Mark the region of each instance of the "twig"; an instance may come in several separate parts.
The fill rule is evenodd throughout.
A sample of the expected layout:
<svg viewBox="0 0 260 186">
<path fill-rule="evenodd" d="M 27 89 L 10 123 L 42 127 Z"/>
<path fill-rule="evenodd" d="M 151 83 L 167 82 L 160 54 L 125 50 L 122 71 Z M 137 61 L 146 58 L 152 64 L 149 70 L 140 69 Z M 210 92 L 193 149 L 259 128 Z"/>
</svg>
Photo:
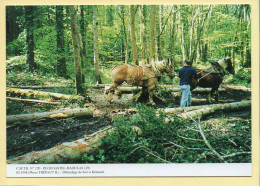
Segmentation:
<svg viewBox="0 0 260 186">
<path fill-rule="evenodd" d="M 177 135 L 178 137 L 189 140 L 196 141 L 205 141 L 200 139 L 188 138 L 183 136 Z"/>
<path fill-rule="evenodd" d="M 251 154 L 251 152 L 235 152 L 237 153 L 233 153 L 228 155 L 222 156 L 222 158 L 226 158 L 233 157 L 238 155 Z"/>
<path fill-rule="evenodd" d="M 196 123 L 197 123 L 200 133 L 205 143 L 209 148 L 212 152 L 214 154 L 219 158 L 221 162 L 224 162 L 224 158 L 221 157 L 219 153 L 215 151 L 206 138 L 201 128 L 200 122 L 195 121 L 188 113 L 187 114 L 190 118 L 191 119 Z"/>
<path fill-rule="evenodd" d="M 169 142 L 169 143 L 174 145 L 175 146 L 185 149 L 192 150 L 204 150 L 206 149 L 198 148 L 194 148 L 184 147 L 175 143 L 174 143 L 170 141 Z"/>
<path fill-rule="evenodd" d="M 188 126 L 185 126 L 189 129 L 197 132 L 201 132 L 200 131 L 192 128 Z"/>
<path fill-rule="evenodd" d="M 132 153 L 139 149 L 141 149 L 145 151 L 147 153 L 151 155 L 164 162 L 165 163 L 172 163 L 172 162 L 165 160 L 156 155 L 152 152 L 151 152 L 150 148 L 149 150 L 146 146 L 140 146 L 138 147 L 131 152 Z"/>
</svg>

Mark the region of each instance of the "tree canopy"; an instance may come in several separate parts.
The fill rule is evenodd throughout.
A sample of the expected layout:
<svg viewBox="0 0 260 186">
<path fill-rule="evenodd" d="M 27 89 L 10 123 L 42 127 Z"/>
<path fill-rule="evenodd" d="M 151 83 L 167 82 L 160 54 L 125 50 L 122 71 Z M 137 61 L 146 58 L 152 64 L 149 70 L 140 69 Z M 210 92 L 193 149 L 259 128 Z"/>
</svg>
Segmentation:
<svg viewBox="0 0 260 186">
<path fill-rule="evenodd" d="M 235 63 L 236 69 L 251 67 L 251 10 L 250 5 L 242 4 L 238 5 L 130 5 L 99 5 L 95 7 L 91 5 L 85 6 L 75 6 L 76 12 L 76 19 L 80 29 L 81 65 L 85 71 L 90 69 L 94 72 L 98 70 L 97 68 L 109 67 L 121 63 L 135 64 L 141 61 L 150 63 L 151 58 L 158 60 L 169 58 L 174 62 L 175 69 L 181 65 L 184 58 L 191 60 L 193 64 L 204 63 L 211 60 L 216 60 L 230 55 Z M 36 63 L 32 68 L 36 68 L 41 63 L 51 71 L 55 72 L 60 76 L 66 77 L 68 75 L 73 78 L 75 73 L 73 59 L 72 30 L 70 22 L 71 16 L 68 6 L 34 6 L 33 9 L 29 6 L 6 6 L 6 18 L 7 58 L 15 56 L 27 54 L 27 58 Z M 94 54 L 98 56 L 98 65 L 94 65 Z M 93 25 L 93 19 L 96 19 L 97 29 Z M 98 42 L 94 45 L 96 38 Z M 98 47 L 96 50 L 94 46 Z"/>
</svg>

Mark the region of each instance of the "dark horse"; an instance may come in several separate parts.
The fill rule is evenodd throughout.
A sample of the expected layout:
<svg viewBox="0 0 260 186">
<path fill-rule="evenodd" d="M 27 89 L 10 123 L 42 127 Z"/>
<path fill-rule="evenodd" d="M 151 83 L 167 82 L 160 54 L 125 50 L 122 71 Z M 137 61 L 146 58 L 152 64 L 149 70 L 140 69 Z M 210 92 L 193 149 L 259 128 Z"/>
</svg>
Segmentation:
<svg viewBox="0 0 260 186">
<path fill-rule="evenodd" d="M 207 101 L 209 103 L 211 103 L 211 98 L 214 97 L 216 103 L 217 102 L 219 101 L 218 97 L 219 97 L 218 93 L 218 89 L 223 80 L 224 76 L 226 75 L 226 71 L 227 71 L 232 74 L 234 74 L 234 69 L 232 65 L 231 58 L 232 57 L 227 57 L 225 58 L 220 60 L 216 62 L 212 62 L 212 66 L 208 69 L 196 69 L 197 74 L 198 78 L 198 83 L 194 78 L 192 81 L 191 87 L 191 91 L 197 87 L 197 86 L 202 87 L 210 87 L 212 88 L 208 96 Z"/>
<path fill-rule="evenodd" d="M 117 66 L 112 69 L 112 76 L 113 84 L 106 92 L 108 95 L 108 101 L 112 102 L 113 98 L 113 93 L 117 93 L 118 89 L 117 88 L 124 82 L 134 86 L 141 86 L 142 88 L 141 92 L 138 93 L 134 98 L 135 101 L 137 101 L 143 93 L 144 90 L 148 90 L 149 96 L 149 103 L 152 105 L 156 105 L 153 101 L 153 91 L 160 76 L 162 72 L 171 73 L 172 73 L 172 69 L 171 62 L 166 60 L 162 60 L 164 61 L 159 61 L 150 66 L 138 66 L 125 64 Z"/>
</svg>

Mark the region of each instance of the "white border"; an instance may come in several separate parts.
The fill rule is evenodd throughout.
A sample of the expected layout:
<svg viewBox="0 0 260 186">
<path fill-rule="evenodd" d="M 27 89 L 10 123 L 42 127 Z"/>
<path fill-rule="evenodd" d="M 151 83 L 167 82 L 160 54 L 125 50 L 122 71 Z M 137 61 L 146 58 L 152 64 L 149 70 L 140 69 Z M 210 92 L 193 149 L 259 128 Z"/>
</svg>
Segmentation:
<svg viewBox="0 0 260 186">
<path fill-rule="evenodd" d="M 187 176 L 252 176 L 252 163 L 212 163 L 192 164 L 186 163 L 188 164 L 45 164 L 7 164 L 7 177 L 152 177 L 163 177 L 176 176 L 180 177 Z"/>
</svg>

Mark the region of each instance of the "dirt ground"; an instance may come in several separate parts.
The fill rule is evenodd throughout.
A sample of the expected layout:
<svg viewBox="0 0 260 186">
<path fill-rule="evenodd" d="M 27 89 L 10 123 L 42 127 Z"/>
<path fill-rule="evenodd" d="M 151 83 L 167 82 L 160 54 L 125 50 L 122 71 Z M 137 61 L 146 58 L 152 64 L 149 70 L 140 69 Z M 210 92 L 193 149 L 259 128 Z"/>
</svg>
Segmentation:
<svg viewBox="0 0 260 186">
<path fill-rule="evenodd" d="M 90 95 L 92 101 L 91 106 L 94 110 L 94 117 L 85 119 L 68 119 L 50 120 L 46 120 L 39 122 L 31 122 L 13 127 L 7 128 L 7 157 L 8 159 L 22 155 L 29 152 L 47 149 L 64 142 L 74 141 L 101 129 L 109 125 L 112 125 L 111 118 L 111 113 L 123 109 L 134 108 L 136 104 L 133 101 L 133 94 L 123 94 L 120 100 L 114 95 L 115 99 L 113 103 L 108 102 L 103 89 L 93 89 Z M 220 92 L 220 103 L 231 101 L 236 101 L 247 100 L 251 98 L 250 92 L 236 91 Z M 239 119 L 251 119 L 251 110 L 242 110 L 244 111 L 230 112 L 218 112 L 204 119 L 223 117 L 227 117 Z M 170 99 L 170 98 L 164 102 L 158 99 L 155 99 L 156 104 L 155 108 L 179 107 L 179 98 Z M 197 94 L 193 93 L 192 97 L 198 100 L 193 102 L 193 105 L 202 105 L 206 104 L 205 99 L 207 95 L 205 93 L 201 94 Z M 144 98 L 143 102 L 146 102 Z"/>
</svg>

